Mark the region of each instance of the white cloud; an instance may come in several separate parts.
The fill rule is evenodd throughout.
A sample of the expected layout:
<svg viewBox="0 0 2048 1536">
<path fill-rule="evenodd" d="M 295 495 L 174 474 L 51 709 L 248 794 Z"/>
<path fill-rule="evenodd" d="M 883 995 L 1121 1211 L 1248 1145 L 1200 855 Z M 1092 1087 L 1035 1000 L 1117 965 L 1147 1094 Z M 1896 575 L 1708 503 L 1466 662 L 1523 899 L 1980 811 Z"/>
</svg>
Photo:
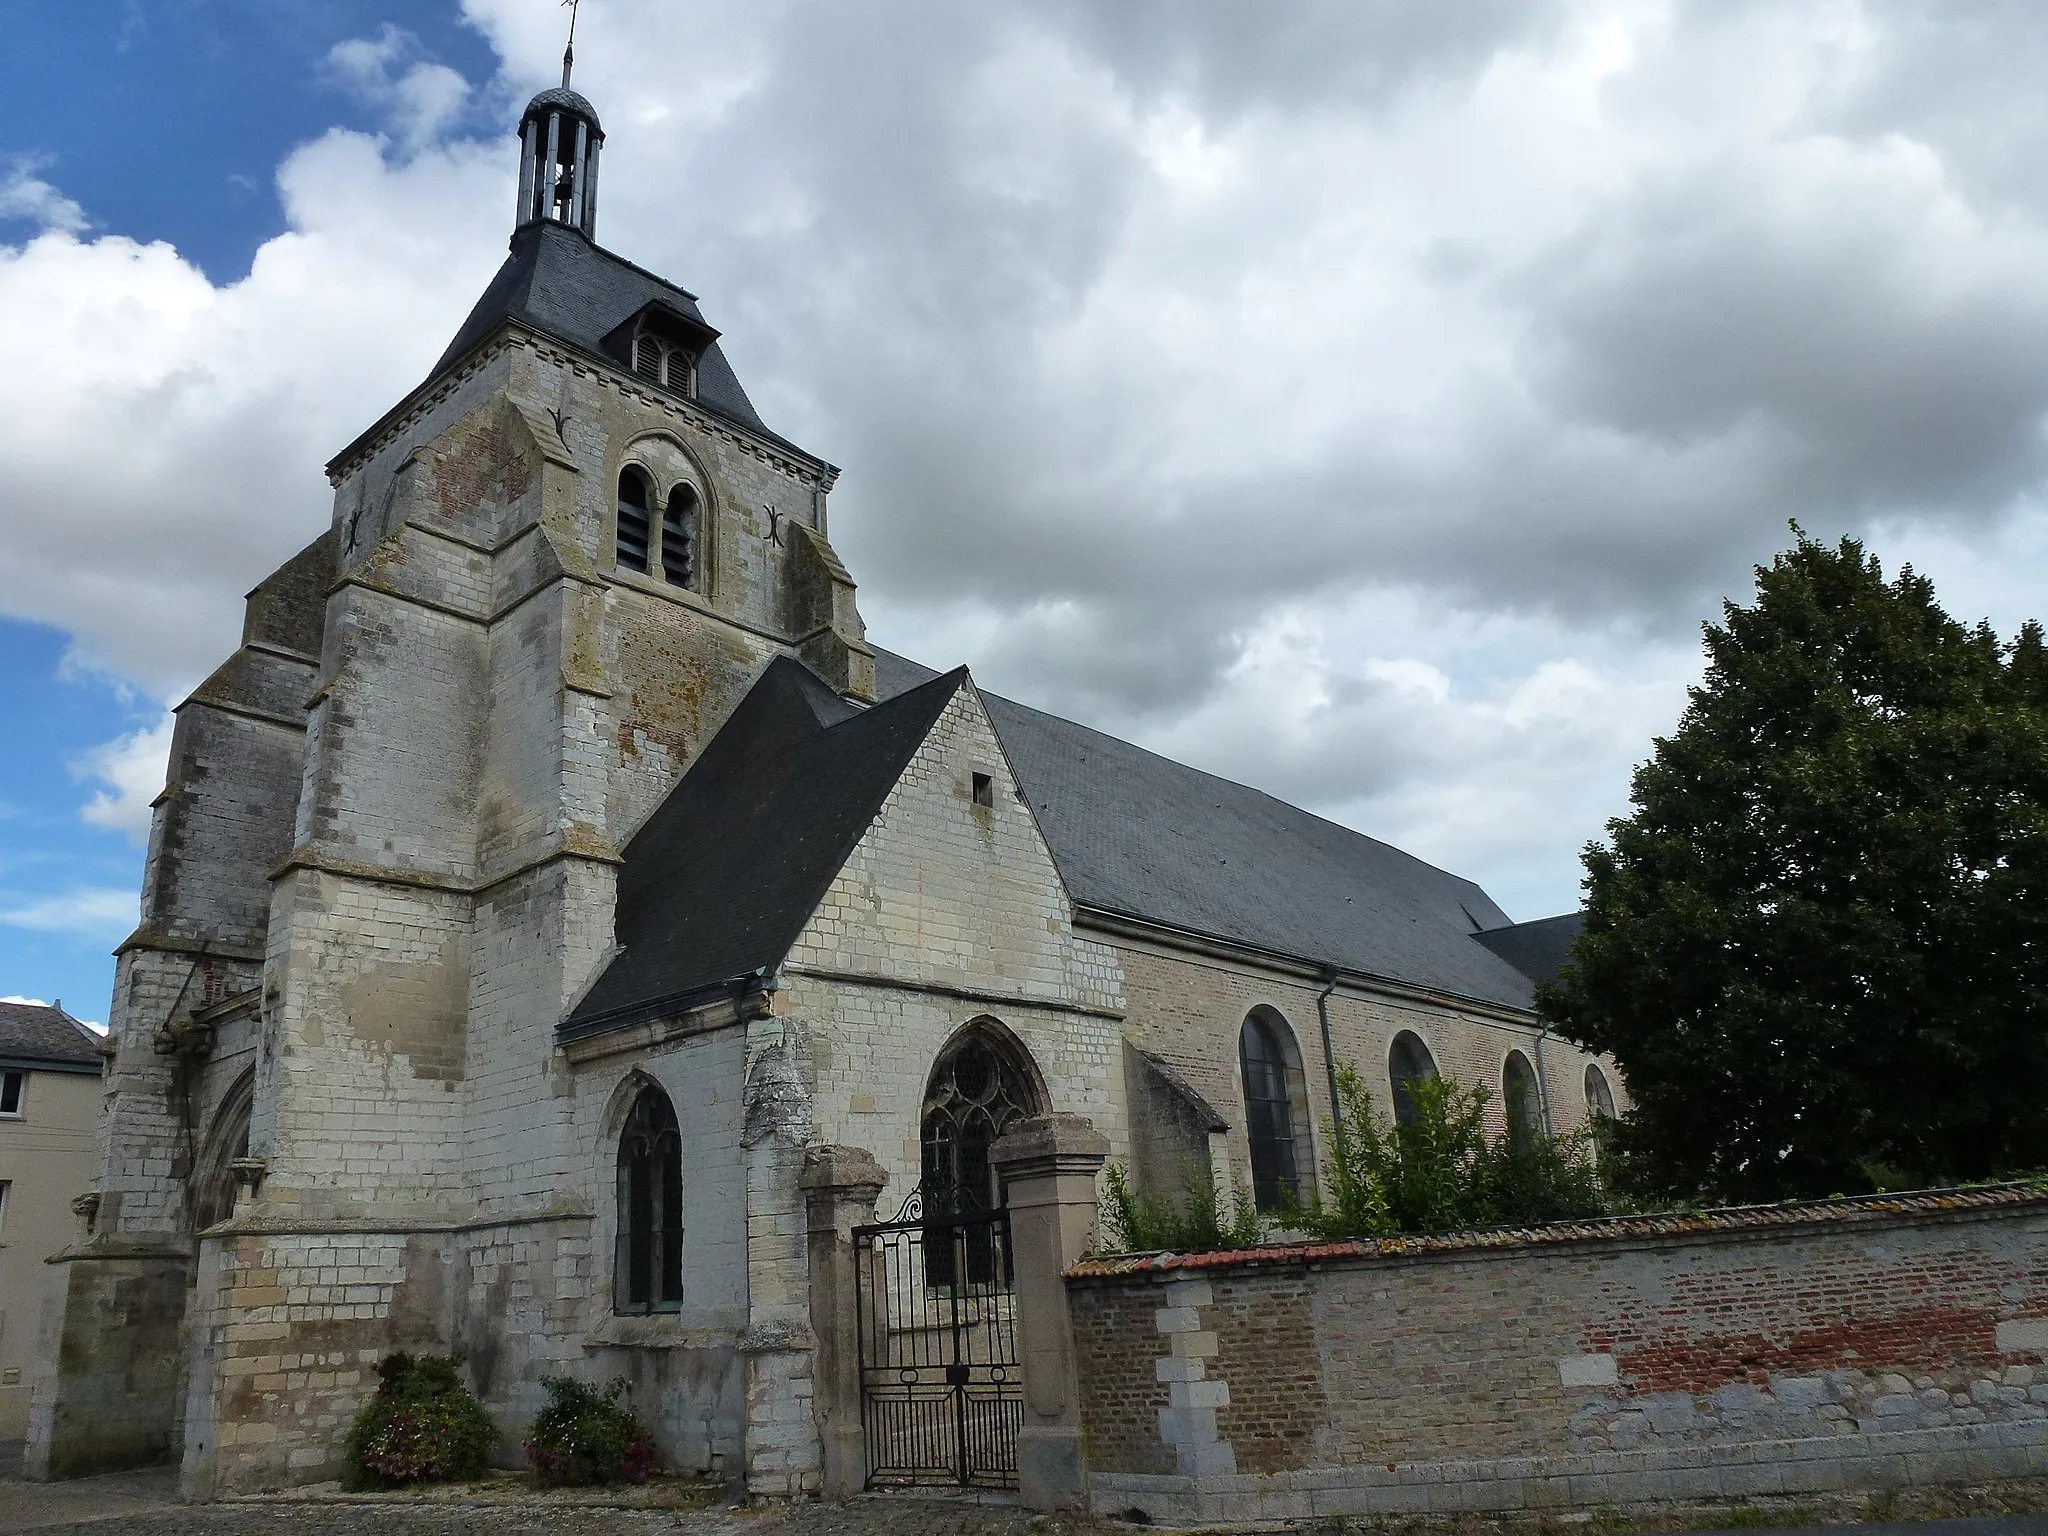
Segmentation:
<svg viewBox="0 0 2048 1536">
<path fill-rule="evenodd" d="M 59 230 L 74 233 L 84 230 L 89 223 L 82 207 L 39 176 L 38 172 L 47 168 L 49 161 L 32 156 L 14 160 L 0 186 L 0 222 L 15 220 L 28 222 L 39 230 Z"/>
<path fill-rule="evenodd" d="M 1577 846 L 1623 805 L 1628 768 L 1677 715 L 1703 617 L 1784 539 L 1787 515 L 1821 534 L 1864 528 L 1951 562 L 2010 629 L 2048 577 L 2048 437 L 2048 113 L 2026 68 L 2047 25 L 2022 8 L 1924 0 L 1503 0 L 1419 9 L 1304 0 L 1282 21 L 1243 0 L 996 0 L 970 7 L 616 0 L 583 16 L 577 80 L 606 120 L 605 243 L 695 290 L 769 423 L 846 467 L 832 517 L 876 638 L 940 665 L 967 658 L 989 685 L 1294 797 L 1485 880 L 1519 916 L 1571 900 Z M 321 463 L 419 378 L 501 259 L 515 151 L 451 136 L 466 114 L 555 81 L 561 16 L 528 0 L 466 0 L 507 63 L 501 80 L 461 82 L 393 28 L 335 49 L 329 70 L 386 115 L 391 142 L 335 132 L 297 150 L 278 171 L 290 224 L 239 283 L 216 287 L 174 251 L 87 232 L 39 168 L 19 172 L 40 233 L 0 252 L 0 335 L 24 363 L 0 374 L 0 605 L 71 630 L 82 653 L 158 697 L 194 682 L 234 641 L 239 595 L 327 521 Z"/>
<path fill-rule="evenodd" d="M 134 843 L 146 842 L 151 820 L 151 803 L 163 787 L 176 718 L 168 709 L 157 723 L 88 750 L 72 765 L 75 775 L 102 781 L 109 787 L 95 792 L 79 813 L 88 825 L 124 832 Z"/>
<path fill-rule="evenodd" d="M 403 29 L 387 23 L 376 38 L 349 39 L 335 45 L 326 59 L 329 73 L 337 81 L 383 115 L 404 146 L 413 152 L 435 140 L 461 113 L 469 98 L 469 83 L 455 70 L 425 58 L 417 37 Z"/>
<path fill-rule="evenodd" d="M 136 891 L 126 888 L 84 887 L 48 897 L 0 899 L 0 924 L 36 931 L 117 940 L 133 928 L 138 918 L 139 903 Z"/>
<path fill-rule="evenodd" d="M 16 995 L 11 996 L 0 997 L 0 1003 L 5 1003 L 38 1007 L 51 1006 L 47 1000 Z"/>
</svg>

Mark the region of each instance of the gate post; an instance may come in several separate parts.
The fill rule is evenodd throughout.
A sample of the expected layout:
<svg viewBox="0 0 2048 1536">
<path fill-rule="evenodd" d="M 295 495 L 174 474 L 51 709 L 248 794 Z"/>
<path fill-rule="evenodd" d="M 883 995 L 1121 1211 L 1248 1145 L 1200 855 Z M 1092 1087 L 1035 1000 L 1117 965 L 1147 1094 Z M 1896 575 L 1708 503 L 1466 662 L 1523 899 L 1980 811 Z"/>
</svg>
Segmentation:
<svg viewBox="0 0 2048 1536">
<path fill-rule="evenodd" d="M 994 1143 L 989 1156 L 1005 1186 L 1010 1219 L 1015 1311 L 1023 1372 L 1024 1416 L 1016 1447 L 1020 1498 L 1026 1507 L 1042 1511 L 1084 1508 L 1087 1495 L 1080 1446 L 1078 1382 L 1064 1272 L 1084 1255 L 1097 1223 L 1096 1177 L 1107 1158 L 1109 1143 L 1084 1116 L 1056 1114 L 1020 1121 Z"/>
<path fill-rule="evenodd" d="M 870 1221 L 887 1175 L 866 1149 L 818 1144 L 806 1150 L 801 1182 L 806 1197 L 810 1320 L 814 1337 L 813 1412 L 822 1451 L 822 1497 L 838 1501 L 859 1494 L 865 1486 L 867 1461 L 863 1430 L 858 1334 L 857 1256 L 851 1230 Z"/>
</svg>

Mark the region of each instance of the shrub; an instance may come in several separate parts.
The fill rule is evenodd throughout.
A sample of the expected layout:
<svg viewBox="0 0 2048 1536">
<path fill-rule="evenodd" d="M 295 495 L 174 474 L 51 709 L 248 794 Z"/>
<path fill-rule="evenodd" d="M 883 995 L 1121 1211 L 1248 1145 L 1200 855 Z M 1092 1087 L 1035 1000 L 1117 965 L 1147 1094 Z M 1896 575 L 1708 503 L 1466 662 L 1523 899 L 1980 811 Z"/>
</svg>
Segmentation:
<svg viewBox="0 0 2048 1536">
<path fill-rule="evenodd" d="M 1489 1141 L 1482 1125 L 1489 1096 L 1484 1088 L 1464 1089 L 1443 1078 L 1428 1078 L 1409 1085 L 1415 1113 L 1409 1124 L 1383 1122 L 1359 1073 L 1347 1064 L 1337 1072 L 1341 1118 L 1331 1139 L 1335 1151 L 1324 1172 L 1331 1194 L 1311 1189 L 1306 1201 L 1290 1210 L 1288 1220 L 1321 1238 L 1337 1239 L 1541 1223 L 1605 1215 L 1610 1208 L 1589 1135 L 1561 1138 L 1514 1124 L 1498 1142 Z"/>
<path fill-rule="evenodd" d="M 525 1447 L 538 1482 L 545 1486 L 601 1484 L 643 1481 L 653 1467 L 655 1449 L 651 1435 L 623 1402 L 629 1386 L 624 1378 L 614 1378 L 602 1391 L 568 1377 L 549 1377 L 542 1382 L 552 1401 L 534 1418 Z"/>
<path fill-rule="evenodd" d="M 1190 1162 L 1183 1170 L 1183 1191 L 1178 1198 L 1134 1190 L 1122 1166 L 1112 1164 L 1106 1172 L 1107 1203 L 1102 1212 L 1102 1222 L 1109 1239 L 1123 1252 L 1202 1252 L 1255 1247 L 1265 1238 L 1265 1226 L 1246 1189 L 1235 1187 L 1229 1212 L 1225 1214 L 1208 1170 Z"/>
<path fill-rule="evenodd" d="M 464 1480 L 483 1474 L 497 1433 L 489 1414 L 461 1382 L 455 1357 L 415 1356 L 401 1352 L 387 1356 L 380 1365 L 378 1391 L 357 1411 L 344 1446 L 344 1482 L 353 1487 L 392 1487 L 414 1482 Z"/>
</svg>

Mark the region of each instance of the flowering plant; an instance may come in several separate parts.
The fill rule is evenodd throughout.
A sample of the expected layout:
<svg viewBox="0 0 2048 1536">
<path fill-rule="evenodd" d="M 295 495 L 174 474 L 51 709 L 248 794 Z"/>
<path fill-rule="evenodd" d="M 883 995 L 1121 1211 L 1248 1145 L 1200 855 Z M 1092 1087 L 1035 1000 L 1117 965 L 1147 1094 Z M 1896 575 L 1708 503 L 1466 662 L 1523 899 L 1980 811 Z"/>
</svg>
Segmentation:
<svg viewBox="0 0 2048 1536">
<path fill-rule="evenodd" d="M 567 1377 L 549 1377 L 542 1381 L 552 1400 L 535 1418 L 525 1447 L 537 1480 L 543 1486 L 643 1481 L 652 1469 L 656 1451 L 651 1435 L 625 1404 L 628 1382 L 616 1377 L 602 1391 Z"/>
<path fill-rule="evenodd" d="M 469 1479 L 483 1474 L 496 1436 L 495 1425 L 484 1408 L 462 1384 L 454 1357 L 417 1357 L 401 1352 L 386 1357 L 379 1367 L 379 1389 L 356 1414 L 345 1443 L 344 1481 L 354 1487 L 389 1487 L 415 1482 Z"/>
</svg>

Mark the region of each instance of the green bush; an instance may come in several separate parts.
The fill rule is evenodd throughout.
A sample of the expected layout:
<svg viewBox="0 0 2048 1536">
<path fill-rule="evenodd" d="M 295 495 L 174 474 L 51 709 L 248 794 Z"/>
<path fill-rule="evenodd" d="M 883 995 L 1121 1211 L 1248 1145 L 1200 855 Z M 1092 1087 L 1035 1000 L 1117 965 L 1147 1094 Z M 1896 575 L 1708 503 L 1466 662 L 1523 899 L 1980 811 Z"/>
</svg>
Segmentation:
<svg viewBox="0 0 2048 1536">
<path fill-rule="evenodd" d="M 401 1352 L 386 1357 L 379 1367 L 378 1391 L 358 1410 L 345 1440 L 343 1481 L 353 1488 L 391 1487 L 418 1482 L 478 1478 L 486 1469 L 497 1431 L 488 1413 L 459 1380 L 457 1359 L 441 1356 L 414 1356 Z"/>
<path fill-rule="evenodd" d="M 1136 1191 L 1122 1167 L 1112 1163 L 1106 1172 L 1107 1202 L 1100 1215 L 1105 1232 L 1118 1251 L 1194 1253 L 1255 1247 L 1266 1238 L 1266 1227 L 1245 1188 L 1235 1187 L 1229 1212 L 1225 1214 L 1208 1170 L 1192 1163 L 1183 1169 L 1183 1191 L 1177 1198 Z"/>
<path fill-rule="evenodd" d="M 1607 1214 L 1611 1203 L 1601 1180 L 1591 1137 L 1581 1132 L 1561 1139 L 1515 1123 L 1499 1141 L 1490 1141 L 1484 1132 L 1485 1088 L 1465 1089 L 1439 1077 L 1410 1084 L 1413 1120 L 1389 1125 L 1379 1116 L 1360 1075 L 1348 1064 L 1338 1070 L 1338 1093 L 1342 1114 L 1331 1140 L 1335 1151 L 1324 1172 L 1330 1195 L 1315 1190 L 1287 1213 L 1287 1221 L 1321 1238 L 1336 1239 L 1426 1233 L 1586 1218 Z"/>
<path fill-rule="evenodd" d="M 625 1378 L 614 1378 L 602 1391 L 568 1377 L 549 1377 L 542 1382 L 552 1401 L 534 1419 L 525 1448 L 538 1482 L 545 1486 L 602 1484 L 643 1481 L 653 1467 L 655 1448 L 651 1436 L 623 1401 L 629 1388 Z"/>
</svg>

